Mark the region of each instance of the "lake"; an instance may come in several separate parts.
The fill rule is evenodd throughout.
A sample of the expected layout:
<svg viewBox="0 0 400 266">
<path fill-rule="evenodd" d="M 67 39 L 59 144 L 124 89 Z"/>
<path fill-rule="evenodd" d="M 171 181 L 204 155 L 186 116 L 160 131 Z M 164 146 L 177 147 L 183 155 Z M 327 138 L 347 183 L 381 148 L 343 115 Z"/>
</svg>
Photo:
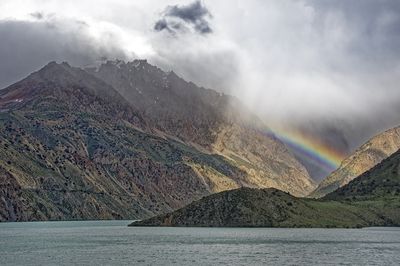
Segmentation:
<svg viewBox="0 0 400 266">
<path fill-rule="evenodd" d="M 135 265 L 213 265 L 217 264 L 234 265 L 374 265 L 400 265 L 400 228 L 331 229 L 283 229 L 261 228 L 164 228 L 126 227 L 131 221 L 70 221 L 62 222 L 0 223 L 0 265 Z"/>
</svg>

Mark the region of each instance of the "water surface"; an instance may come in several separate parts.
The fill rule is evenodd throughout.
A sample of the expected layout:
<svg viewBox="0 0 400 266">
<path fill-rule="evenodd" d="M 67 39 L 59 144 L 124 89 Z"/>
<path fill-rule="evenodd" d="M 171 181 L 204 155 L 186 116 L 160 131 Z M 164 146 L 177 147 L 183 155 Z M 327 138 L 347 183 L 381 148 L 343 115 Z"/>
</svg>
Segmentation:
<svg viewBox="0 0 400 266">
<path fill-rule="evenodd" d="M 126 227 L 131 221 L 97 221 L 73 222 L 62 222 L 0 223 L 0 265 L 138 265 L 213 265 L 217 264 L 236 265 L 400 265 L 400 228 L 333 229 L 281 229 L 259 228 L 164 228 Z"/>
</svg>

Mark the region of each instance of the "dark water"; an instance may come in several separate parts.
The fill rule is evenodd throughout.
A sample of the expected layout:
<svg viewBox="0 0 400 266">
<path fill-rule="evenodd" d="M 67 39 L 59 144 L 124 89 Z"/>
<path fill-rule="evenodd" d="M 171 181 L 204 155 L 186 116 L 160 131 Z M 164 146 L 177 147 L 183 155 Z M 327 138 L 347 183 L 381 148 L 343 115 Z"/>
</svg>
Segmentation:
<svg viewBox="0 0 400 266">
<path fill-rule="evenodd" d="M 336 229 L 297 229 L 201 228 L 127 228 L 128 221 L 89 221 L 85 222 L 48 222 L 26 223 L 0 223 L 0 265 L 172 265 L 214 265 L 218 264 L 231 265 L 400 265 L 400 228 Z"/>
</svg>

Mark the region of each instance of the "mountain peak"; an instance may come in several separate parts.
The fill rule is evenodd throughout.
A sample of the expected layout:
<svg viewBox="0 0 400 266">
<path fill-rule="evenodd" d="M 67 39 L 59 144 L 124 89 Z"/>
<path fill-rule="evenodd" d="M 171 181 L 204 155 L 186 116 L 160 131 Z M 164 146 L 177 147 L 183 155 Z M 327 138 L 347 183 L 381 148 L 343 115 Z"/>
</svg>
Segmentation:
<svg viewBox="0 0 400 266">
<path fill-rule="evenodd" d="M 61 70 L 65 70 L 73 68 L 66 62 L 64 60 L 62 63 L 58 63 L 55 61 L 51 61 L 48 63 L 37 72 L 41 72 L 50 71 Z"/>
<path fill-rule="evenodd" d="M 84 69 L 90 72 L 98 72 L 105 68 L 114 67 L 118 69 L 126 68 L 130 69 L 151 67 L 156 68 L 158 68 L 148 63 L 147 59 L 135 59 L 131 61 L 127 61 L 120 59 L 116 59 L 112 60 L 108 59 L 103 59 L 93 63 L 95 64 L 85 66 Z"/>
<path fill-rule="evenodd" d="M 50 61 L 49 63 L 36 72 L 35 72 L 28 76 L 28 79 L 33 79 L 37 81 L 49 81 L 57 83 L 61 83 L 64 85 L 71 82 L 77 75 L 81 70 L 78 68 L 71 67 L 67 62 L 58 63 L 55 61 Z"/>
<path fill-rule="evenodd" d="M 58 63 L 55 61 L 51 61 L 36 72 L 34 72 L 24 79 L 8 87 L 0 92 L 0 109 L 13 108 L 14 106 L 18 106 L 38 97 L 42 97 L 46 95 L 53 95 L 68 92 L 67 94 L 77 88 L 83 90 L 91 95 L 95 95 L 104 99 L 108 99 L 112 98 L 126 105 L 128 104 L 119 93 L 111 86 L 102 80 L 97 78 L 83 70 L 83 69 L 70 66 L 67 62 Z"/>
<path fill-rule="evenodd" d="M 39 95 L 40 95 L 43 88 L 41 84 L 45 83 L 60 84 L 69 84 L 72 79 L 71 74 L 72 69 L 68 63 L 64 62 L 60 64 L 54 61 L 51 61 L 39 70 L 29 75 L 29 76 L 22 80 L 0 91 L 0 110 L 6 110 L 11 109 L 27 102 Z"/>
</svg>

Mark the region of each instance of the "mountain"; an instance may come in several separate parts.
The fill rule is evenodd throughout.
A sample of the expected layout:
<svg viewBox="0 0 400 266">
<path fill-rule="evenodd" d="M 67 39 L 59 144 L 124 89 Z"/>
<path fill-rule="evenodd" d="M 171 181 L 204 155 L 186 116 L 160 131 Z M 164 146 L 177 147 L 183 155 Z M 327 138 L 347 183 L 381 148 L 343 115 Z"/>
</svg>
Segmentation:
<svg viewBox="0 0 400 266">
<path fill-rule="evenodd" d="M 229 113 L 223 116 L 218 113 L 219 109 L 232 104 L 230 97 L 196 87 L 172 74 L 169 92 L 155 96 L 162 99 L 176 87 L 172 81 L 180 82 L 183 92 L 186 86 L 192 86 L 192 92 L 184 99 L 176 99 L 153 114 L 157 108 L 136 104 L 121 94 L 122 86 L 118 90 L 111 84 L 87 71 L 64 64 L 51 63 L 24 79 L 0 91 L 0 196 L 0 221 L 95 219 L 140 219 L 174 210 L 211 193 L 244 186 L 255 187 L 265 187 L 274 186 L 297 195 L 304 195 L 314 187 L 305 170 L 273 135 L 265 133 L 263 124 L 250 114 Z M 187 101 L 189 96 L 192 100 L 189 105 L 190 115 L 183 113 L 178 103 Z M 224 99 L 213 105 L 200 98 L 209 94 L 209 99 L 219 98 Z M 136 73 L 133 80 L 149 80 L 144 73 Z M 176 113 L 175 106 L 182 114 L 182 119 L 172 124 Z M 142 93 L 156 89 L 147 87 L 141 87 Z M 163 112 L 167 115 L 171 109 L 171 116 L 156 117 Z M 194 121 L 191 126 L 189 116 Z"/>
<path fill-rule="evenodd" d="M 400 127 L 396 127 L 379 134 L 368 141 L 342 162 L 338 169 L 333 172 L 322 181 L 318 186 L 316 190 L 309 195 L 310 197 L 319 198 L 345 185 L 355 178 L 379 163 L 384 159 L 388 157 L 399 149 L 400 149 Z"/>
<path fill-rule="evenodd" d="M 130 226 L 208 226 L 283 227 L 354 227 L 377 226 L 400 226 L 400 150 L 390 157 L 341 188 L 321 199 L 297 198 L 276 189 L 259 189 L 243 188 L 223 192 L 206 197 L 174 212 L 154 217 L 146 220 L 134 222 Z"/>
<path fill-rule="evenodd" d="M 361 175 L 344 186 L 327 195 L 322 199 L 327 200 L 338 200 L 342 201 L 355 200 L 374 200 L 376 199 L 381 200 L 386 198 L 399 197 L 400 195 L 400 149 L 386 159 Z M 400 206 L 400 200 L 397 205 Z"/>
<path fill-rule="evenodd" d="M 306 169 L 300 164 L 281 141 L 277 139 L 265 124 L 242 105 L 236 98 L 208 89 L 204 89 L 182 79 L 173 72 L 165 72 L 155 66 L 150 65 L 146 60 L 136 60 L 127 63 L 119 60 L 115 61 L 108 61 L 95 68 L 88 68 L 88 72 L 110 84 L 124 96 L 130 103 L 141 111 L 146 119 L 158 130 L 170 136 L 176 137 L 184 142 L 208 153 L 219 154 L 231 161 L 245 172 L 247 185 L 253 187 L 275 187 L 298 196 L 304 196 L 310 193 L 315 187 L 315 183 L 309 176 Z M 217 177 L 208 182 L 212 191 L 216 192 L 239 187 L 228 180 Z M 194 166 L 201 175 L 210 175 L 207 171 Z"/>
</svg>

